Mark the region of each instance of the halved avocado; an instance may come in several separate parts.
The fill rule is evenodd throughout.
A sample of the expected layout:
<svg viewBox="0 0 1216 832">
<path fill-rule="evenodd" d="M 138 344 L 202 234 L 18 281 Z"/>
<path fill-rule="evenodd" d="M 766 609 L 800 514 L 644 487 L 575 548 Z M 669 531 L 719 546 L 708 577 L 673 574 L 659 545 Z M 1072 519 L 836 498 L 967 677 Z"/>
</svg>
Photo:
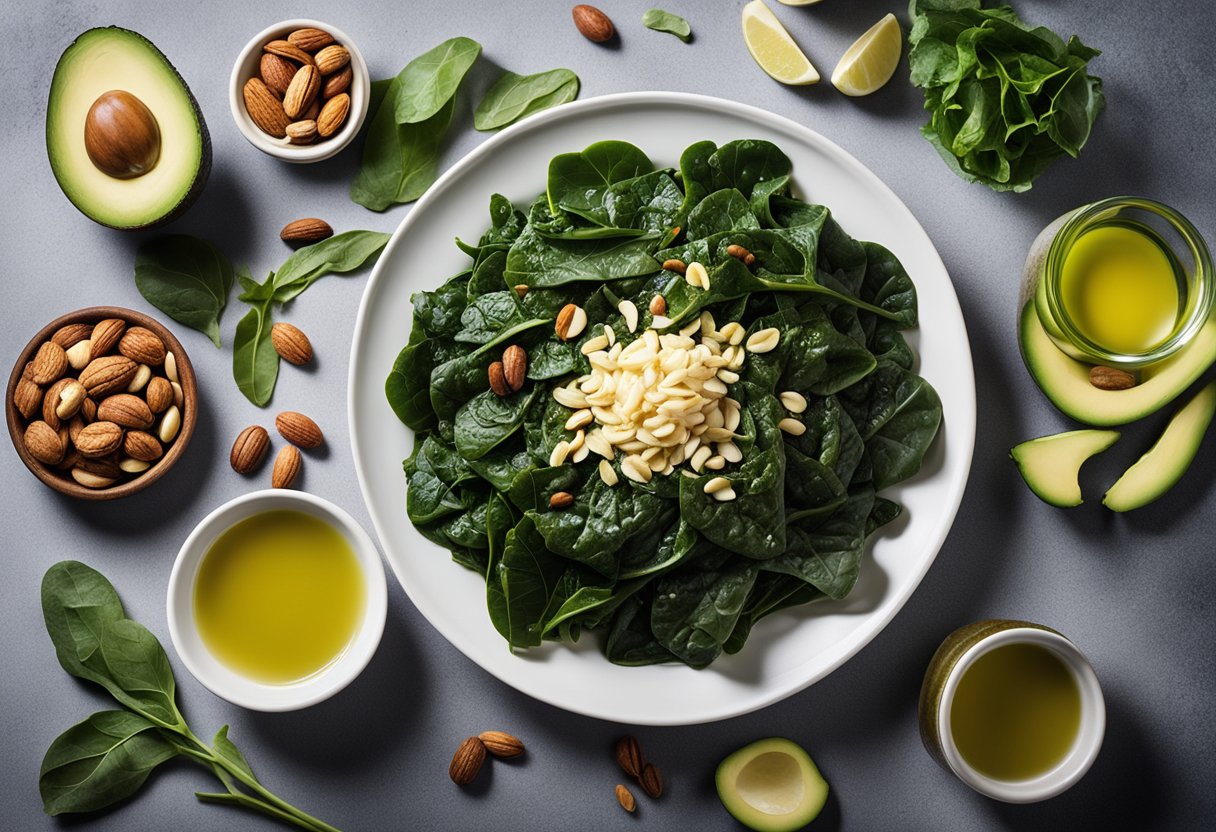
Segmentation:
<svg viewBox="0 0 1216 832">
<path fill-rule="evenodd" d="M 144 228 L 170 221 L 186 210 L 202 191 L 211 167 L 211 143 L 203 116 L 185 82 L 162 53 L 144 37 L 125 28 L 94 28 L 80 35 L 61 56 L 53 76 L 47 109 L 46 140 L 52 170 L 63 192 L 82 213 L 101 224 L 120 229 Z M 93 135 L 86 143 L 86 127 Z"/>
<path fill-rule="evenodd" d="M 1056 507 L 1075 507 L 1083 502 L 1079 481 L 1079 470 L 1085 461 L 1114 444 L 1121 437 L 1117 431 L 1089 430 L 1078 430 L 1033 439 L 1016 446 L 1009 452 L 1027 485 L 1043 501 Z"/>
<path fill-rule="evenodd" d="M 1047 396 L 1064 414 L 1085 424 L 1104 427 L 1122 425 L 1149 415 L 1169 403 L 1189 387 L 1216 359 L 1216 318 L 1209 319 L 1191 342 L 1167 359 L 1142 369 L 1140 383 L 1127 390 L 1104 390 L 1094 387 L 1088 380 L 1089 365 L 1075 360 L 1062 352 L 1045 332 L 1033 304 L 1028 303 L 1021 314 L 1019 336 L 1023 357 L 1032 377 Z"/>
<path fill-rule="evenodd" d="M 1114 511 L 1123 512 L 1142 507 L 1154 501 L 1176 484 L 1191 464 L 1216 411 L 1216 380 L 1207 385 L 1176 412 L 1153 447 L 1125 472 L 1108 491 L 1102 503 Z"/>
<path fill-rule="evenodd" d="M 732 753 L 720 763 L 715 777 L 718 794 L 723 804 L 735 819 L 756 832 L 792 832 L 808 824 L 818 816 L 827 799 L 830 788 L 805 750 L 789 739 L 774 737 L 754 742 Z"/>
</svg>

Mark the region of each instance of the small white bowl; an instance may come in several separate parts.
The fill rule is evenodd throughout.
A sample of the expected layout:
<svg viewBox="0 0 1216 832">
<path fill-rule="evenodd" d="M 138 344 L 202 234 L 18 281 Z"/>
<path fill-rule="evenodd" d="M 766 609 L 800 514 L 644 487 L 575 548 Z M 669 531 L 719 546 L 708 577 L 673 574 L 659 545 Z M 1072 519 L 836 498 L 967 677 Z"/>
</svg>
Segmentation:
<svg viewBox="0 0 1216 832">
<path fill-rule="evenodd" d="M 309 493 L 273 488 L 243 495 L 215 509 L 195 527 L 180 549 L 170 576 L 167 594 L 168 626 L 174 647 L 189 671 L 206 687 L 228 702 L 254 710 L 270 712 L 297 710 L 321 702 L 344 688 L 360 674 L 377 650 L 383 631 L 387 608 L 386 582 L 380 555 L 370 537 L 350 515 L 332 503 Z M 366 602 L 362 621 L 343 654 L 330 665 L 306 679 L 291 684 L 269 684 L 250 679 L 227 667 L 208 650 L 198 631 L 193 611 L 193 590 L 204 555 L 219 536 L 243 519 L 271 510 L 294 510 L 326 521 L 344 535 L 358 559 L 364 581 Z"/>
<path fill-rule="evenodd" d="M 359 131 L 367 115 L 370 98 L 370 78 L 366 63 L 361 53 L 350 37 L 332 25 L 312 19 L 291 19 L 272 25 L 253 37 L 242 50 L 234 65 L 231 77 L 229 95 L 232 116 L 238 128 L 248 141 L 263 152 L 288 162 L 302 164 L 316 162 L 330 158 L 346 147 Z M 308 145 L 292 145 L 285 139 L 277 139 L 267 134 L 255 125 L 246 110 L 243 97 L 243 86 L 248 79 L 259 74 L 259 67 L 264 45 L 273 40 L 286 39 L 287 35 L 300 28 L 316 28 L 327 32 L 349 51 L 353 77 L 348 93 L 351 97 L 351 107 L 344 125 L 334 136 Z"/>
</svg>

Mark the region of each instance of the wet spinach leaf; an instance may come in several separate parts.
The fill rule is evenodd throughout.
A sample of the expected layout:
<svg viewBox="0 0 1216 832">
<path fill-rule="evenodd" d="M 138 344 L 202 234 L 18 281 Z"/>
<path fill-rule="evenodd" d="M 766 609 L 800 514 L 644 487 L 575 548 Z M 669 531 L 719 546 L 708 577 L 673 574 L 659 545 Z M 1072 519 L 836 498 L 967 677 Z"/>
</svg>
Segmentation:
<svg viewBox="0 0 1216 832">
<path fill-rule="evenodd" d="M 580 84 L 578 77 L 569 69 L 555 69 L 549 71 L 523 76 L 508 71 L 498 78 L 486 93 L 474 112 L 474 125 L 477 130 L 485 131 L 494 130 L 507 126 L 529 115 L 573 100 L 577 97 Z"/>
</svg>

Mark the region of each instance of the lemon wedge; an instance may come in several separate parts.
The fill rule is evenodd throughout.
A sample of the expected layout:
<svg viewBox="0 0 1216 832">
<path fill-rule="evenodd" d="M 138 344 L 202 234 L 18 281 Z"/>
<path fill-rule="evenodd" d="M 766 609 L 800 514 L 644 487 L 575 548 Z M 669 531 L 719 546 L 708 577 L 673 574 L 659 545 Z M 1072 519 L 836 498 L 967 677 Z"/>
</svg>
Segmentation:
<svg viewBox="0 0 1216 832">
<path fill-rule="evenodd" d="M 887 14 L 848 48 L 831 74 L 831 83 L 841 92 L 849 96 L 863 96 L 875 92 L 887 83 L 896 70 L 902 51 L 903 34 L 899 23 L 893 14 Z"/>
<path fill-rule="evenodd" d="M 743 7 L 742 20 L 744 40 L 751 55 L 765 72 L 779 82 L 790 85 L 807 85 L 817 83 L 820 79 L 820 75 L 780 22 L 761 0 L 753 0 Z"/>
</svg>

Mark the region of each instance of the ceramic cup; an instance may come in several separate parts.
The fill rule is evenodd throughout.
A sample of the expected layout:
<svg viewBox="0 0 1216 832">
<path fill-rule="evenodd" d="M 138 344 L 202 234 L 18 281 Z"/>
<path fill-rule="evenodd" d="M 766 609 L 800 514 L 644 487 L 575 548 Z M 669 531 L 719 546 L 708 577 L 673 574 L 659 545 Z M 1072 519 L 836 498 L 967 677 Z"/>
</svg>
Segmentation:
<svg viewBox="0 0 1216 832">
<path fill-rule="evenodd" d="M 1030 622 L 1007 620 L 984 620 L 960 628 L 946 638 L 933 656 L 925 676 L 920 695 L 918 711 L 922 739 L 928 752 L 945 768 L 981 794 L 1009 803 L 1030 803 L 1056 796 L 1071 787 L 1087 772 L 1099 753 L 1105 731 L 1105 703 L 1096 674 L 1080 650 L 1058 631 Z M 1051 769 L 1031 779 L 1015 781 L 996 780 L 976 771 L 959 753 L 951 732 L 951 710 L 960 679 L 977 658 L 998 647 L 1016 643 L 1037 645 L 1051 650 L 1071 672 L 1081 696 L 1081 722 L 1071 748 L 1061 761 Z"/>
</svg>

